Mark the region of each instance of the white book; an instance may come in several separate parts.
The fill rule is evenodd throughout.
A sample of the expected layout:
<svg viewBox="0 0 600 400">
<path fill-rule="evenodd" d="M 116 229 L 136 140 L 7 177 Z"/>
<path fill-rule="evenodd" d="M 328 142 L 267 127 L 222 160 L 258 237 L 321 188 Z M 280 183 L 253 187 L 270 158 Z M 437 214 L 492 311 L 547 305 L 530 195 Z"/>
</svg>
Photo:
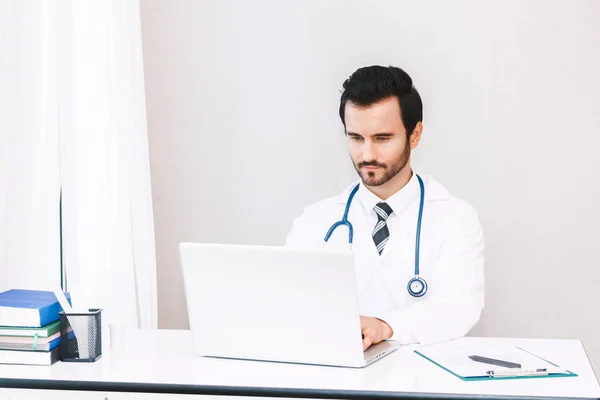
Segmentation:
<svg viewBox="0 0 600 400">
<path fill-rule="evenodd" d="M 48 366 L 53 364 L 60 359 L 59 346 L 51 351 L 46 352 L 44 351 L 35 351 L 13 350 L 0 350 L 0 364 L 10 364 L 33 365 L 43 365 Z"/>
</svg>

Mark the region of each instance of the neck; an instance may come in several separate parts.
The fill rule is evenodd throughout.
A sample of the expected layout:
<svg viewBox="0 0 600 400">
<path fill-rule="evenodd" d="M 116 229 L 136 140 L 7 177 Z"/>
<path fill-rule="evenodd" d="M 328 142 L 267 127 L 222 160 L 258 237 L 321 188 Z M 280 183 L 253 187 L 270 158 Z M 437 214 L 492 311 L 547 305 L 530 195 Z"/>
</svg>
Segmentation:
<svg viewBox="0 0 600 400">
<path fill-rule="evenodd" d="M 366 186 L 369 190 L 383 200 L 386 200 L 394 194 L 401 190 L 410 180 L 413 173 L 411 168 L 409 164 L 408 164 L 391 179 L 382 185 L 376 186 Z"/>
</svg>

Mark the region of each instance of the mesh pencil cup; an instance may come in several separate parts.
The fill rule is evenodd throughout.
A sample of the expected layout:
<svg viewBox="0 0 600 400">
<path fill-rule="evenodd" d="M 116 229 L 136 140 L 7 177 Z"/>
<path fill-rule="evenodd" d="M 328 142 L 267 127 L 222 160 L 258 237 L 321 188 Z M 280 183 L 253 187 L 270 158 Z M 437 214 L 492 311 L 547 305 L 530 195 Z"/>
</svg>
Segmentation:
<svg viewBox="0 0 600 400">
<path fill-rule="evenodd" d="M 101 313 L 102 309 L 89 309 L 89 312 L 72 312 L 66 313 L 63 311 L 59 312 L 60 316 L 60 352 L 61 360 L 67 362 L 93 362 L 100 358 L 102 354 L 101 331 Z"/>
</svg>

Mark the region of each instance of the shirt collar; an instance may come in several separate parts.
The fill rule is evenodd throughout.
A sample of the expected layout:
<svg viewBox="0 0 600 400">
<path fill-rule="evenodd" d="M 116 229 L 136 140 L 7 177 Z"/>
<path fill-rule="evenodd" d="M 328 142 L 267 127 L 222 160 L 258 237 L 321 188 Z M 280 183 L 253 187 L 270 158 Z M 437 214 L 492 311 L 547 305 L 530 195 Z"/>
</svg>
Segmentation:
<svg viewBox="0 0 600 400">
<path fill-rule="evenodd" d="M 397 216 L 403 213 L 403 212 L 417 195 L 419 188 L 418 180 L 415 173 L 413 172 L 410 180 L 405 186 L 384 201 L 393 209 L 393 215 Z M 383 200 L 381 199 L 367 188 L 361 180 L 358 195 L 361 203 L 364 209 L 367 214 L 374 213 L 373 209 L 375 205 Z"/>
</svg>

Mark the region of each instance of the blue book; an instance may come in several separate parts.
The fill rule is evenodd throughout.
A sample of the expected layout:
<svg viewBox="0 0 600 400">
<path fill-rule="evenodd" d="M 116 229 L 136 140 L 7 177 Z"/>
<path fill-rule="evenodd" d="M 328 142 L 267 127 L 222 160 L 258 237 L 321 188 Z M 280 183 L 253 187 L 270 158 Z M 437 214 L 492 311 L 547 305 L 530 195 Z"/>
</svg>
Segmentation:
<svg viewBox="0 0 600 400">
<path fill-rule="evenodd" d="M 13 289 L 0 293 L 0 326 L 23 327 L 41 327 L 58 320 L 60 311 L 63 311 L 54 293 L 51 291 L 27 290 L 23 289 Z M 64 293 L 68 301 L 71 304 L 70 294 Z"/>
</svg>

